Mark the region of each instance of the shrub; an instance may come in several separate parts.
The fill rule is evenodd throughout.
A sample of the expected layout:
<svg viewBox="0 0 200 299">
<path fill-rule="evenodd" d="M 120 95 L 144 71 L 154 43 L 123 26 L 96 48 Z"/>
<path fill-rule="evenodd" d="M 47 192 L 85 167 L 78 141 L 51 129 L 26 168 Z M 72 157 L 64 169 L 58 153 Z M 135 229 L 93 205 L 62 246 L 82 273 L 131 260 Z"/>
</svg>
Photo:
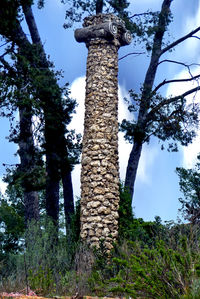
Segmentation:
<svg viewBox="0 0 200 299">
<path fill-rule="evenodd" d="M 65 276 L 66 272 L 72 269 L 73 262 L 76 248 L 76 244 L 67 244 L 65 235 L 61 232 L 59 238 L 55 240 L 54 225 L 48 220 L 45 228 L 34 223 L 31 223 L 25 233 L 26 246 L 24 246 L 24 251 L 20 253 L 7 255 L 5 259 L 2 260 L 4 270 L 0 271 L 0 279 L 1 283 L 0 288 L 5 291 L 7 291 L 7 286 L 6 281 L 13 281 L 10 285 L 16 292 L 27 287 L 26 284 L 40 295 L 54 295 L 58 292 L 62 294 L 63 288 L 66 292 L 65 286 L 62 286 L 63 277 Z M 20 279 L 21 283 L 17 283 Z"/>
<path fill-rule="evenodd" d="M 89 280 L 91 288 L 91 292 L 99 296 L 107 295 L 114 296 L 130 296 L 133 298 L 175 298 L 194 298 L 192 297 L 183 297 L 196 294 L 200 288 L 199 278 L 200 276 L 200 253 L 199 242 L 194 241 L 194 237 L 188 238 L 182 234 L 177 241 L 167 242 L 161 240 L 157 241 L 152 247 L 142 245 L 138 242 L 126 241 L 112 253 L 112 257 L 110 258 L 110 262 L 105 265 L 104 269 L 96 268 L 93 272 Z M 174 246 L 169 246 L 170 242 Z"/>
</svg>

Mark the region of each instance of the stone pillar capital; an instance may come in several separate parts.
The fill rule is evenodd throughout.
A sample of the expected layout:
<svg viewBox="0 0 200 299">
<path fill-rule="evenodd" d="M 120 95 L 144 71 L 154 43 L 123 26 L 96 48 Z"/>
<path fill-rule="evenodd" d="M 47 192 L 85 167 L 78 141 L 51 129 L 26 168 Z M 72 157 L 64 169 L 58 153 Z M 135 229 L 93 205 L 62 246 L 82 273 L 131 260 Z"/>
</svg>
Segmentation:
<svg viewBox="0 0 200 299">
<path fill-rule="evenodd" d="M 131 43 L 132 39 L 131 33 L 127 30 L 125 26 L 125 22 L 123 20 L 116 16 L 111 14 L 98 14 L 98 15 L 87 17 L 84 19 L 83 28 L 77 29 L 75 31 L 75 38 L 77 42 L 84 42 L 87 44 L 94 40 L 106 40 L 112 42 L 119 47 L 123 46 L 128 45 Z"/>
</svg>

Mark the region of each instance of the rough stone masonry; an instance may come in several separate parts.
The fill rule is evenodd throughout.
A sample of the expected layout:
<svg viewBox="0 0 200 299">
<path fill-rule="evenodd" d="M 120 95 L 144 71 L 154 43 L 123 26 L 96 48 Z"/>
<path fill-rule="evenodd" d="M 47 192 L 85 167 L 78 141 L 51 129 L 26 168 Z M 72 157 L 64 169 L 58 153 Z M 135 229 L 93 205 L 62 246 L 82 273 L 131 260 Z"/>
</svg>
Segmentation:
<svg viewBox="0 0 200 299">
<path fill-rule="evenodd" d="M 119 18 L 111 14 L 99 14 L 84 19 L 83 28 L 75 30 L 75 37 L 78 42 L 85 42 L 88 50 L 86 82 L 85 114 L 82 159 L 81 182 L 81 238 L 89 243 L 89 245 L 99 247 L 99 241 L 104 239 L 104 245 L 109 251 L 112 247 L 112 242 L 117 239 L 118 231 L 119 184 L 118 145 L 118 50 L 120 46 L 130 44 L 131 40 L 131 34 L 126 30 L 124 22 Z"/>
</svg>

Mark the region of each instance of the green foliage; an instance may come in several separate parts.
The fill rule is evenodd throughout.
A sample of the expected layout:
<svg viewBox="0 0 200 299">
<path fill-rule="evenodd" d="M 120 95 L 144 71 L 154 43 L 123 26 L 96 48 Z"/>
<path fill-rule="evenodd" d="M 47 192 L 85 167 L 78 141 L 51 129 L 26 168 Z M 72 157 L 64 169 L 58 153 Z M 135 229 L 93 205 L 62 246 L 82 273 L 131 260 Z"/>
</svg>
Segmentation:
<svg viewBox="0 0 200 299">
<path fill-rule="evenodd" d="M 142 43 L 142 46 L 146 48 L 147 51 L 151 51 L 153 44 L 153 38 L 156 32 L 158 32 L 160 28 L 158 24 L 159 14 L 158 12 L 149 11 L 139 14 L 133 14 L 129 9 L 130 2 L 126 0 L 104 0 L 103 13 L 111 13 L 115 14 L 121 18 L 125 21 L 126 27 L 132 34 L 134 39 L 134 44 Z M 85 1 L 75 0 L 72 1 L 68 0 L 61 0 L 61 3 L 66 4 L 67 8 L 66 13 L 66 18 L 67 22 L 64 24 L 64 28 L 68 28 L 72 26 L 76 22 L 81 22 L 85 16 L 91 15 L 95 15 L 96 1 L 94 0 L 83 0 Z M 163 15 L 165 22 L 166 28 L 172 19 L 171 14 L 169 13 Z"/>
<path fill-rule="evenodd" d="M 185 219 L 190 220 L 193 224 L 198 223 L 199 223 L 200 219 L 200 155 L 198 155 L 197 158 L 198 161 L 193 169 L 177 168 L 176 169 L 176 173 L 178 174 L 179 178 L 179 182 L 180 190 L 183 194 L 185 199 L 181 198 L 179 199 L 182 204 L 182 208 L 181 209 L 185 218 Z"/>
<path fill-rule="evenodd" d="M 24 251 L 17 254 L 8 254 L 0 260 L 0 264 L 2 264 L 2 269 L 0 265 L 0 289 L 3 283 L 4 290 L 6 290 L 6 283 L 10 280 L 17 280 L 20 276 L 21 280 L 21 289 L 26 287 L 25 283 L 27 279 L 28 286 L 32 288 L 37 294 L 44 295 L 48 295 L 52 296 L 59 293 L 63 294 L 64 290 L 66 290 L 64 283 L 66 277 L 66 273 L 71 270 L 73 266 L 73 262 L 77 246 L 75 242 L 71 240 L 74 244 L 67 242 L 69 241 L 64 234 L 60 230 L 58 240 L 54 238 L 56 234 L 55 227 L 51 221 L 47 221 L 42 225 L 32 222 L 26 230 L 22 240 L 23 242 L 25 239 L 25 245 L 22 241 L 22 247 Z"/>
<path fill-rule="evenodd" d="M 80 237 L 80 199 L 76 201 L 75 206 L 75 212 L 73 216 L 72 217 L 71 229 L 72 231 L 72 237 L 75 242 L 78 242 Z"/>
<path fill-rule="evenodd" d="M 45 3 L 45 0 L 38 0 L 37 4 L 39 9 L 43 8 Z"/>
<path fill-rule="evenodd" d="M 5 20 L 0 24 L 0 34 L 4 35 L 5 36 L 10 36 L 11 33 L 10 28 L 14 28 L 12 27 L 16 26 L 16 21 L 20 14 L 19 5 L 19 1 L 17 0 L 2 0 L 1 3 L 0 16 L 1 20 Z"/>
<path fill-rule="evenodd" d="M 132 241 L 128 240 L 124 241 L 120 239 L 118 244 L 114 244 L 113 250 L 108 254 L 103 245 L 103 239 L 99 249 L 92 252 L 88 247 L 83 244 L 78 245 L 75 241 L 73 247 L 61 232 L 56 244 L 53 233 L 55 229 L 51 222 L 47 222 L 45 227 L 32 224 L 26 232 L 26 249 L 22 252 L 14 255 L 11 253 L 4 259 L 0 263 L 0 289 L 8 290 L 8 286 L 16 289 L 14 282 L 19 283 L 21 289 L 26 287 L 25 282 L 27 277 L 28 285 L 39 295 L 52 297 L 56 295 L 72 295 L 76 292 L 81 295 L 85 294 L 99 296 L 130 296 L 133 298 L 198 298 L 200 275 L 200 253 L 199 240 L 200 234 L 199 229 L 186 225 L 169 225 L 165 227 L 165 238 L 155 238 L 154 242 L 148 244 L 143 241 Z M 150 224 L 145 222 L 141 219 L 137 221 L 146 229 L 146 233 L 149 238 L 154 238 L 158 231 L 158 227 L 162 230 L 163 226 L 159 217 L 156 217 L 155 222 Z M 157 232 L 152 231 L 153 223 L 155 228 L 157 225 Z"/>
<path fill-rule="evenodd" d="M 146 222 L 141 218 L 136 219 L 133 214 L 132 205 L 132 201 L 129 193 L 127 189 L 122 185 L 120 185 L 120 191 L 119 214 L 119 234 L 121 242 L 123 239 L 135 241 L 138 240 L 144 244 L 150 245 L 155 244 L 156 239 L 164 238 L 166 233 L 166 229 L 164 225 L 162 225 L 160 217 L 158 216 L 155 217 L 155 221 L 150 221 Z"/>
<path fill-rule="evenodd" d="M 18 185 L 15 181 L 14 185 L 10 183 L 7 187 L 6 192 L 4 196 L 1 195 L 0 208 L 0 262 L 4 259 L 11 253 L 16 254 L 24 249 L 25 238 L 27 238 L 27 230 L 25 234 L 25 208 L 23 196 L 23 190 L 20 183 Z M 68 228 L 65 235 L 63 235 L 63 231 L 65 227 L 64 220 L 64 208 L 63 204 L 60 204 L 60 209 L 59 230 L 62 234 L 62 239 L 68 242 L 68 250 L 75 252 L 76 243 L 79 241 L 80 231 L 80 203 L 79 199 L 76 203 L 75 213 L 72 217 L 72 222 L 71 227 Z M 46 218 L 45 201 L 45 197 L 44 192 L 38 192 L 39 198 L 40 220 L 40 225 L 43 226 L 45 225 L 45 230 L 49 231 L 51 229 L 46 226 Z M 36 236 L 37 238 L 37 233 L 32 233 L 32 240 Z M 60 189 L 61 199 L 62 197 L 62 189 Z M 52 228 L 52 237 L 55 229 Z"/>
<path fill-rule="evenodd" d="M 2 198 L 0 204 L 0 260 L 5 257 L 10 253 L 19 251 L 21 246 L 20 247 L 19 242 L 23 235 L 25 227 L 24 222 L 23 211 L 23 207 L 20 202 L 13 204 L 10 205 L 6 200 Z"/>
<path fill-rule="evenodd" d="M 46 62 L 45 67 L 40 65 L 43 63 L 40 58 L 41 52 L 40 46 L 36 45 L 28 45 L 23 49 L 23 53 L 17 53 L 10 51 L 13 62 L 12 71 L 6 70 L 4 65 L 0 66 L 4 72 L 0 76 L 0 80 L 2 87 L 0 92 L 1 100 L 0 104 L 1 110 L 1 116 L 6 116 L 10 118 L 11 122 L 11 128 L 10 141 L 19 142 L 23 136 L 20 136 L 19 126 L 18 122 L 12 123 L 14 119 L 13 113 L 18 109 L 25 107 L 29 107 L 30 113 L 37 116 L 40 122 L 34 124 L 33 136 L 37 140 L 38 144 L 42 145 L 45 150 L 46 146 L 44 138 L 44 109 L 46 114 L 45 118 L 49 125 L 53 137 L 59 129 L 61 131 L 63 126 L 66 137 L 65 143 L 66 143 L 68 150 L 68 156 L 69 164 L 73 164 L 77 163 L 80 152 L 80 134 L 75 134 L 75 130 L 68 130 L 67 126 L 70 122 L 76 106 L 76 101 L 70 98 L 70 93 L 68 84 L 66 84 L 61 88 L 57 83 L 62 76 L 62 72 L 54 71 L 53 64 L 49 61 Z M 39 150 L 36 146 L 35 150 L 35 154 L 38 159 L 38 168 L 42 162 L 39 159 L 41 154 L 44 154 L 44 151 Z M 46 101 L 48 98 L 48 110 Z M 59 153 L 57 153 L 57 159 L 59 159 Z M 52 125 L 52 122 L 54 125 L 56 121 L 57 126 Z"/>
<path fill-rule="evenodd" d="M 131 143 L 138 142 L 142 143 L 149 142 L 151 136 L 157 137 L 162 143 L 162 149 L 164 149 L 164 142 L 168 141 L 168 151 L 177 151 L 178 147 L 177 142 L 186 147 L 191 142 L 196 135 L 196 129 L 198 126 L 198 122 L 199 104 L 190 105 L 187 104 L 186 99 L 181 98 L 168 104 L 164 104 L 167 100 L 158 93 L 149 92 L 146 96 L 150 101 L 147 115 L 144 121 L 142 122 L 137 121 L 138 114 L 142 103 L 142 94 L 138 94 L 131 90 L 130 92 L 131 100 L 128 107 L 129 111 L 133 113 L 134 119 L 133 121 L 123 120 L 121 126 L 121 131 L 125 133 L 125 139 Z"/>
<path fill-rule="evenodd" d="M 111 296 L 119 296 L 121 297 L 130 296 L 134 298 L 183 298 L 180 296 L 185 296 L 197 292 L 199 277 L 199 258 L 200 254 L 199 245 L 199 241 L 194 241 L 193 237 L 189 240 L 185 235 L 180 235 L 175 244 L 173 240 L 169 243 L 161 240 L 156 242 L 154 246 L 141 246 L 139 242 L 126 241 L 112 253 L 110 261 L 104 265 L 104 269 L 95 269 L 91 276 L 90 280 L 93 292 L 99 296 L 105 294 Z M 183 297 L 185 298 L 191 298 L 193 297 Z M 171 236 L 172 240 L 175 237 Z"/>
<path fill-rule="evenodd" d="M 144 248 L 141 252 L 141 248 L 135 243 L 130 243 L 128 249 L 128 255 L 124 255 L 120 258 L 112 258 L 113 266 L 119 269 L 114 277 L 109 280 L 109 288 L 112 293 L 116 294 L 121 293 L 120 295 L 131 295 L 136 297 L 136 294 L 144 297 L 157 298 L 178 298 L 179 295 L 183 294 L 184 290 L 180 281 L 187 278 L 183 277 L 177 277 L 177 274 L 187 276 L 188 281 L 190 276 L 190 272 L 185 275 L 183 274 L 188 270 L 188 260 L 182 256 L 182 250 L 180 253 L 169 248 L 167 248 L 163 242 L 159 242 L 154 249 Z"/>
<path fill-rule="evenodd" d="M 52 273 L 52 270 L 48 268 L 44 269 L 40 266 L 34 273 L 32 269 L 31 268 L 28 274 L 29 284 L 31 289 L 33 289 L 38 293 L 43 293 L 47 294 L 50 292 L 52 293 L 54 290 L 54 281 Z"/>
</svg>

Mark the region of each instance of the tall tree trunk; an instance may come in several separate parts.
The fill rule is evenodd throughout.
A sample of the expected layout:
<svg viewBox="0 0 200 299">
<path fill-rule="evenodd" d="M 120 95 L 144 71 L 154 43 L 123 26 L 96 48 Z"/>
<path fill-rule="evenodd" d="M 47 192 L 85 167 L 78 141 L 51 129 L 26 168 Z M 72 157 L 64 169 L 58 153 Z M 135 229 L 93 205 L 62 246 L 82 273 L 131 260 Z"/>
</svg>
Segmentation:
<svg viewBox="0 0 200 299">
<path fill-rule="evenodd" d="M 74 214 L 74 204 L 73 189 L 72 182 L 71 171 L 69 170 L 67 171 L 66 172 L 64 168 L 62 171 L 62 182 L 63 186 L 64 204 L 65 221 L 66 225 L 66 231 L 71 228 L 71 221 L 72 217 Z"/>
<path fill-rule="evenodd" d="M 52 172 L 48 170 L 52 169 L 50 163 L 47 162 L 47 164 L 46 169 L 48 174 L 47 178 L 46 187 L 46 211 L 47 215 L 51 218 L 55 226 L 58 228 L 59 218 L 59 180 L 56 180 L 54 174 L 50 173 Z"/>
<path fill-rule="evenodd" d="M 72 177 L 71 172 L 72 174 L 72 167 L 69 161 L 68 156 L 66 144 L 66 140 L 62 138 L 63 134 L 64 136 L 64 131 L 62 135 L 61 133 L 61 142 L 60 149 L 61 149 L 60 154 L 61 159 L 60 162 L 61 176 L 63 189 L 64 203 L 65 222 L 66 228 L 66 233 L 71 227 L 71 221 L 72 217 L 74 214 L 74 199 L 73 192 Z"/>
<path fill-rule="evenodd" d="M 125 185 L 132 199 L 134 192 L 134 188 L 136 177 L 138 167 L 141 154 L 142 150 L 142 143 L 136 142 L 134 142 L 129 158 L 127 168 L 126 170 Z"/>
<path fill-rule="evenodd" d="M 142 149 L 142 145 L 145 139 L 145 132 L 147 124 L 146 123 L 146 118 L 149 108 L 152 95 L 151 95 L 160 57 L 162 53 L 161 51 L 162 47 L 163 37 L 168 23 L 168 19 L 170 12 L 170 7 L 172 0 L 163 0 L 161 10 L 159 16 L 157 30 L 154 37 L 153 45 L 150 63 L 146 74 L 143 86 L 143 90 L 141 98 L 141 102 L 138 116 L 137 125 L 141 135 L 139 140 L 134 136 L 134 143 L 129 158 L 127 167 L 125 185 L 130 192 L 130 194 L 133 198 L 134 192 L 134 187 L 137 170 Z"/>
<path fill-rule="evenodd" d="M 46 109 L 44 109 L 45 127 L 45 140 L 46 162 L 46 210 L 47 214 L 53 221 L 53 222 L 57 228 L 58 227 L 59 211 L 59 184 L 60 180 L 59 167 L 59 158 L 57 153 L 58 147 L 57 139 L 56 135 L 57 131 L 56 126 L 52 126 L 52 122 L 51 118 L 53 114 L 49 113 L 48 109 L 45 104 Z M 51 101 L 50 99 L 49 105 L 51 105 Z"/>
<path fill-rule="evenodd" d="M 48 216 L 51 217 L 55 225 L 58 226 L 59 212 L 59 169 L 57 153 L 58 149 L 57 148 L 58 145 L 56 141 L 59 137 L 56 133 L 56 124 L 51 122 L 55 122 L 54 112 L 51 105 L 53 99 L 50 93 L 45 96 L 40 95 L 40 100 L 44 102 L 44 108 L 45 130 L 45 138 L 46 160 L 46 171 L 47 175 L 46 184 L 46 211 Z M 30 32 L 33 43 L 39 46 L 41 59 L 40 64 L 48 70 L 48 64 L 44 50 L 41 41 L 40 37 L 34 17 L 30 6 L 24 5 L 23 9 L 28 27 Z M 49 71 L 49 75 L 52 76 L 52 75 Z"/>
<path fill-rule="evenodd" d="M 47 215 L 51 217 L 56 225 L 58 224 L 59 208 L 59 183 L 60 179 L 59 175 L 61 175 L 62 179 L 64 195 L 64 201 L 66 222 L 70 224 L 71 215 L 70 215 L 74 213 L 73 195 L 73 191 L 71 179 L 71 174 L 69 170 L 64 170 L 62 165 L 66 166 L 64 162 L 66 158 L 67 152 L 65 142 L 61 142 L 65 139 L 65 129 L 64 124 L 62 121 L 63 110 L 60 102 L 58 102 L 60 94 L 56 100 L 50 93 L 49 97 L 42 99 L 45 104 L 44 112 L 45 124 L 46 157 L 47 163 L 47 168 L 46 203 Z M 48 69 L 48 64 L 36 24 L 34 18 L 31 7 L 29 6 L 24 6 L 23 8 L 25 16 L 29 29 L 33 43 L 39 45 L 41 49 L 41 56 L 42 54 L 41 64 Z M 53 77 L 49 81 L 54 81 L 53 83 L 57 88 L 57 84 Z M 55 113 L 58 113 L 58 117 L 55 116 Z M 49 106 L 52 105 L 55 109 Z M 56 108 L 56 101 L 58 106 Z M 51 73 L 50 77 L 53 75 Z"/>
<path fill-rule="evenodd" d="M 35 190 L 34 185 L 33 178 L 30 178 L 31 172 L 35 166 L 35 153 L 33 137 L 32 130 L 32 115 L 30 105 L 26 105 L 28 106 L 19 107 L 20 130 L 19 147 L 19 154 L 21 162 L 20 166 L 20 170 L 24 178 L 22 184 L 24 194 L 25 212 L 25 217 L 26 225 L 33 220 L 38 221 L 39 219 L 39 207 L 38 194 Z"/>
</svg>

